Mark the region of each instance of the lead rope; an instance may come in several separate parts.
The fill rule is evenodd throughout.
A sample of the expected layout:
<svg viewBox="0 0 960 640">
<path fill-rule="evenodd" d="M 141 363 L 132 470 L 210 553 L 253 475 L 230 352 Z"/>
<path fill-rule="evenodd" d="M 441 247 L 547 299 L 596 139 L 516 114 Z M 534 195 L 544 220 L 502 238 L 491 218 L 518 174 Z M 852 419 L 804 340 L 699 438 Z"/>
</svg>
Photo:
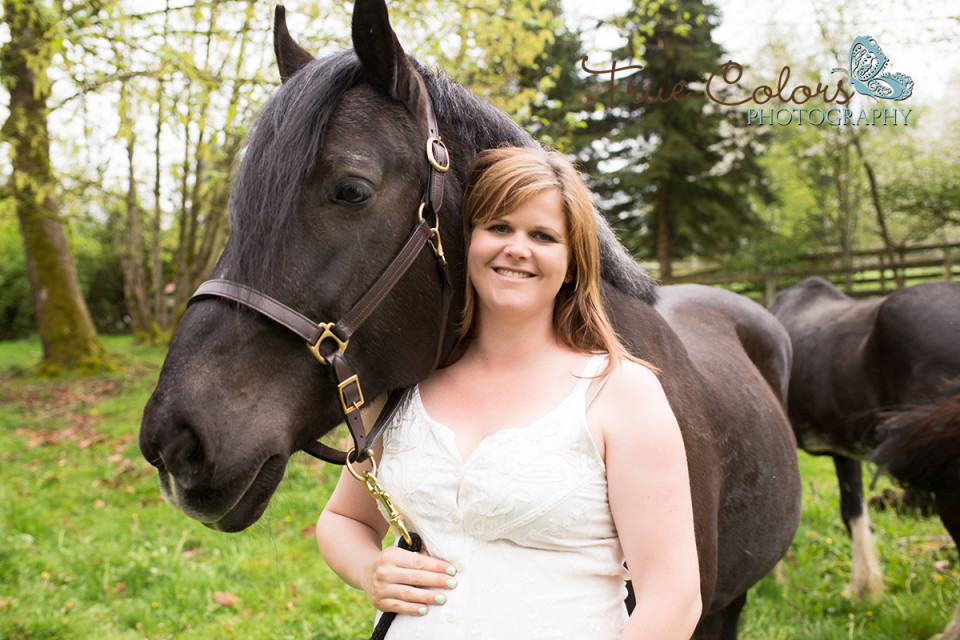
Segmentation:
<svg viewBox="0 0 960 640">
<path fill-rule="evenodd" d="M 351 449 L 347 456 L 346 466 L 350 474 L 359 481 L 363 483 L 368 492 L 382 505 L 387 515 L 388 522 L 398 539 L 400 548 L 417 553 L 422 550 L 422 539 L 417 533 L 408 531 L 401 515 L 386 492 L 379 483 L 376 476 L 377 466 L 372 450 L 366 451 L 366 457 L 370 462 L 373 468 L 369 471 L 358 472 L 351 462 L 356 449 Z M 396 612 L 383 612 L 371 635 L 371 640 L 384 640 L 389 628 L 397 614 Z"/>
</svg>

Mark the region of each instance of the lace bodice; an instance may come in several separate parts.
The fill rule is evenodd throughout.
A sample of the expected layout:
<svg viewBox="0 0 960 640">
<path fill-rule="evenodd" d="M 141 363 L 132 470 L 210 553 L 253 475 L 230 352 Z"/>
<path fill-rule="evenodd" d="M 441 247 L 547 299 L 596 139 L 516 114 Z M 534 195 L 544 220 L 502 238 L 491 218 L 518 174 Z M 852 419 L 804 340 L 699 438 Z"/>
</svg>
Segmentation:
<svg viewBox="0 0 960 640">
<path fill-rule="evenodd" d="M 416 638 L 551 639 L 568 638 L 617 639 L 626 621 L 623 557 L 608 504 L 605 468 L 586 424 L 586 395 L 593 375 L 605 361 L 602 355 L 591 359 L 572 393 L 551 411 L 527 427 L 504 429 L 482 440 L 466 460 L 462 460 L 452 431 L 429 416 L 415 387 L 384 434 L 384 448 L 379 474 L 381 483 L 394 500 L 410 529 L 421 534 L 427 553 L 451 562 L 457 569 L 458 588 L 448 593 L 448 603 L 421 617 L 397 616 L 388 635 L 389 640 Z"/>
</svg>

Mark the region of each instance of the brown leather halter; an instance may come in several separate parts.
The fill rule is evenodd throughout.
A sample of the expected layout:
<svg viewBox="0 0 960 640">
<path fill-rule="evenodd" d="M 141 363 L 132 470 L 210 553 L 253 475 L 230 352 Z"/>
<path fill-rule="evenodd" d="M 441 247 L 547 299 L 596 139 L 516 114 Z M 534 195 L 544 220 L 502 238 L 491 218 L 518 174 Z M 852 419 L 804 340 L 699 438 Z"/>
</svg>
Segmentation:
<svg viewBox="0 0 960 640">
<path fill-rule="evenodd" d="M 350 452 L 339 451 L 316 440 L 303 447 L 305 452 L 322 460 L 338 464 L 364 461 L 372 455 L 372 450 L 399 404 L 403 390 L 394 390 L 389 394 L 387 402 L 368 434 L 358 411 L 365 403 L 356 369 L 347 361 L 346 352 L 351 336 L 378 307 L 411 266 L 424 247 L 429 244 L 437 257 L 442 281 L 441 331 L 433 366 L 437 366 L 441 357 L 452 292 L 452 285 L 442 246 L 439 229 L 439 212 L 443 203 L 444 177 L 450 166 L 450 156 L 440 136 L 431 100 L 424 89 L 425 112 L 428 134 L 425 150 L 430 169 L 418 215 L 418 222 L 400 251 L 368 290 L 338 322 L 315 322 L 278 300 L 242 284 L 223 279 L 213 279 L 202 283 L 188 302 L 188 306 L 201 299 L 215 297 L 231 300 L 262 314 L 304 339 L 309 350 L 322 365 L 331 367 L 337 379 L 340 402 L 354 445 Z M 426 218 L 433 218 L 432 227 Z"/>
</svg>

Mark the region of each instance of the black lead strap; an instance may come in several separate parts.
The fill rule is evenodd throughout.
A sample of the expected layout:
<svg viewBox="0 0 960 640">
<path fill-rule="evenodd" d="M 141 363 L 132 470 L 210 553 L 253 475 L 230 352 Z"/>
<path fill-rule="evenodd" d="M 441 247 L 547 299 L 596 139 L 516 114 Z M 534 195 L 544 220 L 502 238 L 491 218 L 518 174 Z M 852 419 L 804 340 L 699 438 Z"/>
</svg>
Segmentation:
<svg viewBox="0 0 960 640">
<path fill-rule="evenodd" d="M 391 624 L 397 615 L 397 612 L 383 612 L 380 617 L 372 633 L 370 640 L 384 640 Z M 401 538 L 398 545 L 403 549 L 418 553 L 422 550 L 422 540 L 418 534 L 411 533 L 412 540 L 409 544 L 405 539 Z"/>
</svg>

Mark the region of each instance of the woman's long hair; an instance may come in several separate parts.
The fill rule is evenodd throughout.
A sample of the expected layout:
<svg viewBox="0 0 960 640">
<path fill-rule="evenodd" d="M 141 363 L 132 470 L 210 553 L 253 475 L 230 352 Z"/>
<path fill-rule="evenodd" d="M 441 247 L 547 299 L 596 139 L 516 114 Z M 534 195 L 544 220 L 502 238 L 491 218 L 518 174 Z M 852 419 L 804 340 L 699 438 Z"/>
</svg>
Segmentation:
<svg viewBox="0 0 960 640">
<path fill-rule="evenodd" d="M 573 164 L 557 152 L 538 148 L 522 147 L 504 147 L 480 152 L 471 166 L 463 201 L 463 225 L 467 250 L 475 227 L 511 213 L 544 191 L 554 190 L 559 194 L 567 227 L 568 244 L 571 254 L 569 281 L 562 285 L 556 297 L 553 320 L 557 338 L 566 346 L 584 353 L 607 353 L 610 357 L 604 374 L 610 371 L 626 354 L 602 306 L 600 290 L 600 261 L 594 209 L 590 192 L 583 183 Z M 469 340 L 475 319 L 476 293 L 468 274 L 463 315 L 459 328 L 459 341 L 462 346 Z M 455 359 L 462 350 L 455 349 Z"/>
</svg>

